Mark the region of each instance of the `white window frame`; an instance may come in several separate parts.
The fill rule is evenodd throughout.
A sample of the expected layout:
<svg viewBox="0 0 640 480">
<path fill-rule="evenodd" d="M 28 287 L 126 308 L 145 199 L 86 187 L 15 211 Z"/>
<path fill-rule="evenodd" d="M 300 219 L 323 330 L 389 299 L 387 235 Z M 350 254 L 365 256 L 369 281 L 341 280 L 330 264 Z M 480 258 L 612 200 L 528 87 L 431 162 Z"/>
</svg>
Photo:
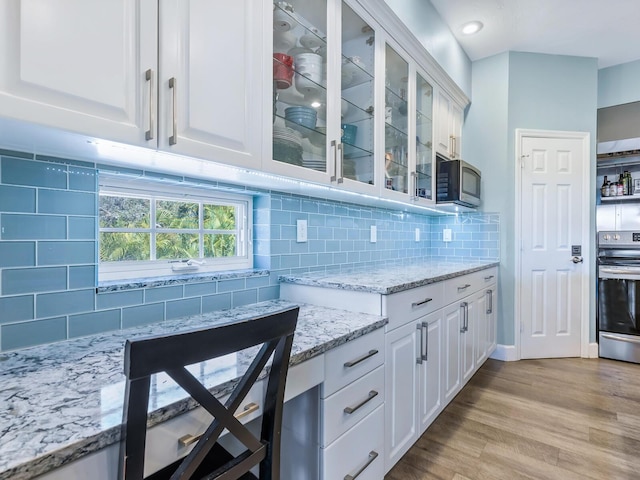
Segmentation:
<svg viewBox="0 0 640 480">
<path fill-rule="evenodd" d="M 232 193 L 216 189 L 197 186 L 191 186 L 176 182 L 170 183 L 137 177 L 133 178 L 99 174 L 99 195 L 125 196 L 150 199 L 150 216 L 155 212 L 154 200 L 186 201 L 233 205 L 238 207 L 237 223 L 238 253 L 235 257 L 182 259 L 184 261 L 166 260 L 101 262 L 98 258 L 98 282 L 160 277 L 174 277 L 186 274 L 192 274 L 249 269 L 253 269 L 253 200 L 251 196 Z M 201 229 L 184 229 L 179 233 L 203 233 Z M 151 216 L 151 234 L 159 233 Z M 100 212 L 98 212 L 98 243 L 100 238 Z M 152 241 L 152 257 L 155 253 L 155 242 Z M 200 220 L 202 220 L 202 209 L 200 209 Z M 146 232 L 149 228 L 140 230 Z"/>
</svg>

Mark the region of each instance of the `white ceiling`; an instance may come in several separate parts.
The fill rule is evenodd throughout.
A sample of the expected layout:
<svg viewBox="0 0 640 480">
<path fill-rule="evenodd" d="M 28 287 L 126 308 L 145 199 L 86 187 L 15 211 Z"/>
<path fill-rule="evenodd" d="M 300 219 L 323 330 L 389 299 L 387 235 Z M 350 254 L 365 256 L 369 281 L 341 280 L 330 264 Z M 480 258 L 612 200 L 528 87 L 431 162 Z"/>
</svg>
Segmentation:
<svg viewBox="0 0 640 480">
<path fill-rule="evenodd" d="M 602 68 L 640 59 L 640 0 L 431 0 L 469 57 L 473 61 L 506 51 L 515 51 L 593 57 L 598 58 L 598 67 Z M 475 35 L 467 36 L 461 34 L 461 27 L 471 20 L 480 20 L 484 25 L 484 29 Z"/>
</svg>

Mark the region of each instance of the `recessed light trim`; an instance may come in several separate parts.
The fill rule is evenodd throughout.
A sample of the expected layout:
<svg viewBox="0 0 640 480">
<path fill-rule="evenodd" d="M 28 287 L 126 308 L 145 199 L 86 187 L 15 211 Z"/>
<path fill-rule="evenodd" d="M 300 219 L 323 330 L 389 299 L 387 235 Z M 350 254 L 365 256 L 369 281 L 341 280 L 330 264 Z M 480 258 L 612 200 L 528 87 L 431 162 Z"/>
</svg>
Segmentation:
<svg viewBox="0 0 640 480">
<path fill-rule="evenodd" d="M 483 27 L 483 23 L 479 21 L 473 21 L 466 23 L 462 28 L 462 33 L 465 35 L 471 35 L 476 33 L 480 31 Z"/>
</svg>

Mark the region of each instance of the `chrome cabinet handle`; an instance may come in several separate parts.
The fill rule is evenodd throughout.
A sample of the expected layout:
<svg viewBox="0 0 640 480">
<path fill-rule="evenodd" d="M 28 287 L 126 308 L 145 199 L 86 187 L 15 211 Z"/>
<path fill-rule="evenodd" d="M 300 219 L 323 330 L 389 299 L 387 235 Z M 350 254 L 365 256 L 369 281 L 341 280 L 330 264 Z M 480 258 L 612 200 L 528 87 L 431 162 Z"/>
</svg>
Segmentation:
<svg viewBox="0 0 640 480">
<path fill-rule="evenodd" d="M 427 360 L 428 362 L 428 334 L 429 336 L 428 329 L 428 323 L 426 322 L 422 322 L 422 329 L 424 332 L 424 353 L 422 356 L 422 360 L 426 362 Z"/>
<path fill-rule="evenodd" d="M 330 144 L 334 151 L 334 155 L 333 170 L 332 175 L 330 178 L 330 182 L 335 182 L 337 178 L 337 141 L 333 140 L 332 139 L 331 144 Z"/>
<path fill-rule="evenodd" d="M 343 173 L 344 157 L 344 147 L 343 143 L 338 143 L 337 145 L 337 149 L 340 153 L 340 175 L 337 179 L 337 183 L 339 184 L 343 183 L 344 179 Z"/>
<path fill-rule="evenodd" d="M 363 400 L 359 403 L 353 406 L 347 407 L 344 408 L 344 413 L 348 414 L 352 414 L 359 409 L 365 405 L 378 395 L 378 392 L 374 390 L 371 390 L 368 395 L 366 399 Z"/>
<path fill-rule="evenodd" d="M 464 290 L 470 287 L 472 285 L 468 284 L 466 284 L 462 286 L 458 286 L 457 289 L 459 291 Z"/>
<path fill-rule="evenodd" d="M 492 279 L 493 278 L 495 277 L 492 275 L 484 277 L 484 281 L 488 281 Z"/>
<path fill-rule="evenodd" d="M 379 353 L 380 352 L 376 349 L 372 349 L 367 353 L 353 360 L 345 362 L 344 365 L 345 368 L 350 368 L 358 364 Z"/>
<path fill-rule="evenodd" d="M 422 343 L 423 339 L 422 330 L 422 325 L 423 324 L 419 323 L 415 326 L 419 332 L 418 334 L 420 339 L 418 343 L 418 347 L 419 351 L 417 355 L 416 360 L 417 364 L 422 364 L 423 360 L 423 347 Z"/>
<path fill-rule="evenodd" d="M 640 344 L 640 340 L 617 336 L 617 335 L 606 334 L 602 333 L 601 335 L 602 337 L 607 339 L 625 342 L 635 344 Z"/>
<path fill-rule="evenodd" d="M 460 330 L 462 334 L 468 331 L 468 303 L 463 301 L 460 305 L 460 307 L 463 311 L 463 324 Z"/>
<path fill-rule="evenodd" d="M 410 200 L 415 201 L 419 200 L 418 199 L 418 192 L 417 194 L 418 188 L 418 183 L 417 172 L 411 172 L 411 177 L 413 180 L 413 188 L 411 189 L 411 193 Z"/>
<path fill-rule="evenodd" d="M 490 289 L 486 291 L 486 295 L 488 296 L 488 305 L 489 305 L 486 311 L 487 314 L 491 314 L 493 310 L 493 293 L 492 289 Z"/>
<path fill-rule="evenodd" d="M 198 441 L 202 437 L 203 433 L 196 435 L 187 434 L 179 438 L 178 440 L 179 446 L 183 448 L 188 446 Z M 259 404 L 252 402 L 245 405 L 242 411 L 234 414 L 235 419 L 240 419 L 256 411 L 260 408 Z"/>
<path fill-rule="evenodd" d="M 369 465 L 378 457 L 378 453 L 375 451 L 370 451 L 367 462 L 366 462 L 364 466 L 359 469 L 354 475 L 347 474 L 344 478 L 344 480 L 354 480 L 367 469 Z"/>
<path fill-rule="evenodd" d="M 148 69 L 145 73 L 145 80 L 149 82 L 149 129 L 145 133 L 145 139 L 148 141 L 154 139 L 155 123 L 155 113 L 154 90 L 155 92 L 154 84 L 153 69 Z"/>
<path fill-rule="evenodd" d="M 434 299 L 430 298 L 426 298 L 423 300 L 418 302 L 414 302 L 411 304 L 412 308 L 415 308 L 419 306 L 423 305 L 432 301 Z"/>
<path fill-rule="evenodd" d="M 169 139 L 169 145 L 175 145 L 177 142 L 177 81 L 175 77 L 171 77 L 169 80 L 169 87 L 173 92 L 172 107 L 173 105 L 172 122 L 172 129 L 173 135 Z"/>
</svg>

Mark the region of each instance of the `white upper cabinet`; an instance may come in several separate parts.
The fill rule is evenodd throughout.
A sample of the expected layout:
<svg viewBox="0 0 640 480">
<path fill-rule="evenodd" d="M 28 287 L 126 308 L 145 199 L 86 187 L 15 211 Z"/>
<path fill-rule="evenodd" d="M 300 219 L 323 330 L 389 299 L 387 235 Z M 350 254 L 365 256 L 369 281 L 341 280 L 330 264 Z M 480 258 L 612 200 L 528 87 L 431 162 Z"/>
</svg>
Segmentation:
<svg viewBox="0 0 640 480">
<path fill-rule="evenodd" d="M 226 2 L 213 2 L 209 0 L 160 0 L 159 65 L 158 86 L 159 108 L 159 132 L 158 145 L 160 149 L 219 162 L 251 167 L 260 167 L 259 155 L 261 146 L 262 90 L 262 15 L 264 2 L 252 0 L 237 0 Z"/>
<path fill-rule="evenodd" d="M 437 121 L 436 132 L 436 151 L 441 154 L 450 159 L 457 159 L 461 158 L 463 110 L 445 91 L 439 90 L 437 94 L 436 121 Z"/>
<path fill-rule="evenodd" d="M 154 93 L 145 75 L 147 70 L 157 71 L 156 41 L 157 37 L 157 2 L 153 0 L 112 0 L 99 2 L 82 0 L 7 0 L 0 3 L 0 27 L 4 33 L 0 37 L 0 111 L 2 116 L 127 143 L 144 144 L 147 131 L 150 127 L 149 102 Z"/>
<path fill-rule="evenodd" d="M 259 168 L 262 117 L 261 84 L 262 63 L 261 44 L 263 2 L 244 0 L 223 3 L 204 0 L 11 0 L 0 3 L 0 17 L 3 34 L 0 38 L 0 111 L 5 116 L 113 141 L 160 149 L 210 160 Z"/>
<path fill-rule="evenodd" d="M 273 8 L 273 45 L 272 52 L 273 70 L 270 108 L 273 114 L 266 116 L 268 124 L 266 138 L 265 158 L 273 159 L 266 162 L 265 168 L 274 172 L 357 191 L 372 193 L 377 191 L 374 162 L 376 37 L 370 19 L 344 2 L 333 0 L 289 0 L 289 2 L 275 1 Z"/>
</svg>

